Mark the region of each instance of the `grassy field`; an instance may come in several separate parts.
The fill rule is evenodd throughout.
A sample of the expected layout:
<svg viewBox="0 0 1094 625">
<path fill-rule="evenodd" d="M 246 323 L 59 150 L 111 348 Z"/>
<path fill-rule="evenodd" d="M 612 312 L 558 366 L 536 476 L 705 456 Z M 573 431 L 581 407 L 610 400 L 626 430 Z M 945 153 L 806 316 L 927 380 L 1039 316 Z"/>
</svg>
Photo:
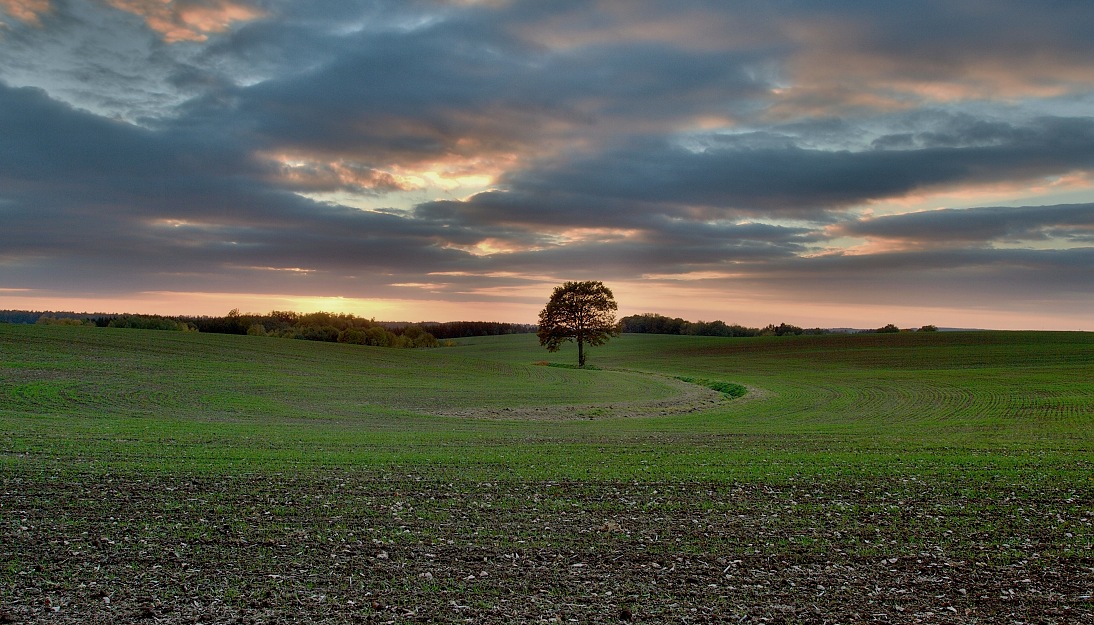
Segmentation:
<svg viewBox="0 0 1094 625">
<path fill-rule="evenodd" d="M 531 335 L 474 338 L 437 350 L 398 350 L 253 337 L 68 327 L 0 325 L 0 622 L 618 622 L 1094 622 L 1094 333 L 987 332 L 726 339 L 628 334 L 590 352 L 594 371 L 544 365 L 576 361 L 570 350 L 548 355 Z M 678 379 L 744 384 L 750 393 L 736 399 Z"/>
</svg>

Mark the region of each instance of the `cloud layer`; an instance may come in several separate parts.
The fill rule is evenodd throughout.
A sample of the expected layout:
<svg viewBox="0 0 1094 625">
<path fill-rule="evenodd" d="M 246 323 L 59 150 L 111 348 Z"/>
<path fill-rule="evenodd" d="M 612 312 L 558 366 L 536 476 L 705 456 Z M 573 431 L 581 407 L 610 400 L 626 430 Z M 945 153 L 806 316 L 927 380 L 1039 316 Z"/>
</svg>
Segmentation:
<svg viewBox="0 0 1094 625">
<path fill-rule="evenodd" d="M 491 306 L 528 322 L 557 281 L 588 278 L 614 283 L 625 313 L 649 310 L 750 323 L 783 319 L 801 325 L 873 325 L 862 314 L 906 314 L 898 323 L 965 324 L 979 313 L 988 325 L 1094 329 L 1081 311 L 1094 306 L 1094 95 L 1094 8 L 1076 1 L 1047 12 L 1032 2 L 950 2 L 887 8 L 857 2 L 687 3 L 627 2 L 375 2 L 115 1 L 100 3 L 0 0 L 0 240 L 0 308 L 48 298 L 103 307 L 150 293 L 219 294 L 208 306 L 262 294 L 421 302 L 409 318 L 479 316 Z"/>
</svg>

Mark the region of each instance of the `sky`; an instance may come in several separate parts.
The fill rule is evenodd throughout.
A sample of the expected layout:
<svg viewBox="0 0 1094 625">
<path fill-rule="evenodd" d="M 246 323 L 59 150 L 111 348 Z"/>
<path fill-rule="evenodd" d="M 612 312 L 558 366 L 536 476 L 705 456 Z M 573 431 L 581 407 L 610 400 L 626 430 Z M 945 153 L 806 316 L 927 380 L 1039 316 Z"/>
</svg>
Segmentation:
<svg viewBox="0 0 1094 625">
<path fill-rule="evenodd" d="M 345 312 L 382 320 L 482 320 L 533 323 L 555 286 L 569 280 L 600 280 L 613 290 L 622 315 L 649 313 L 754 326 L 784 322 L 805 327 L 957 327 L 1094 331 L 1094 3 L 1084 0 L 787 1 L 647 0 L 0 0 L 0 309 L 207 315 L 278 310 Z"/>
</svg>

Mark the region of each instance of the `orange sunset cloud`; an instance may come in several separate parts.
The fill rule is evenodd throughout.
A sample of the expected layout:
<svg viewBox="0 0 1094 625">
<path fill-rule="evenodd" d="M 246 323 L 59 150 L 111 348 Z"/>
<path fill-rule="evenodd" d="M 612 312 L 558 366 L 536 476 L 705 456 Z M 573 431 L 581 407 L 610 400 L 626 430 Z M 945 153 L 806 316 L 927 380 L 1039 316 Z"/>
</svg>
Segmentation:
<svg viewBox="0 0 1094 625">
<path fill-rule="evenodd" d="M 171 43 L 186 41 L 206 41 L 209 34 L 225 32 L 235 23 L 253 20 L 265 15 L 263 10 L 230 0 L 217 0 L 212 3 L 177 0 L 107 0 L 109 4 L 115 8 L 143 17 L 150 28 L 161 35 L 166 42 Z"/>
</svg>

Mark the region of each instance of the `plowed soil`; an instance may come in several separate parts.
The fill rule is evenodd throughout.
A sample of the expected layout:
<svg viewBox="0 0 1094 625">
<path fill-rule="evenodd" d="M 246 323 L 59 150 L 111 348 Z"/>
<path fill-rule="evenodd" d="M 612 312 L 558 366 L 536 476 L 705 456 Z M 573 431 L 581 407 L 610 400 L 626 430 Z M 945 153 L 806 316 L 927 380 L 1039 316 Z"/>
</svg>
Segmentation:
<svg viewBox="0 0 1094 625">
<path fill-rule="evenodd" d="M 84 624 L 129 623 L 619 623 L 1094 623 L 1094 554 L 1091 550 L 1092 492 L 1054 491 L 1050 485 L 1008 484 L 958 476 L 938 478 L 794 479 L 777 484 L 709 483 L 460 481 L 437 472 L 371 473 L 330 470 L 297 475 L 174 476 L 124 475 L 60 469 L 46 472 L 6 471 L 0 478 L 0 623 Z"/>
</svg>

